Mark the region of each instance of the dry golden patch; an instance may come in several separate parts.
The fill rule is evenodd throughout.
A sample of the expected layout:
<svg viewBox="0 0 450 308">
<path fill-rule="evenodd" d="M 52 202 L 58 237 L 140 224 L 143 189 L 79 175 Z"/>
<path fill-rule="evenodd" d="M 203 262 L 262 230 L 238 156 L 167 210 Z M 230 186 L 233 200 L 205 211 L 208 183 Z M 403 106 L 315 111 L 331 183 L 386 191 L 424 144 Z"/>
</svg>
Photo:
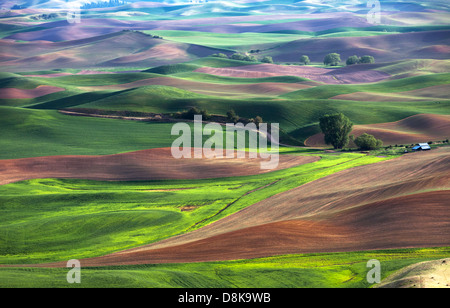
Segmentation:
<svg viewBox="0 0 450 308">
<path fill-rule="evenodd" d="M 179 209 L 182 211 L 191 211 L 196 209 L 198 207 L 196 206 L 184 206 Z"/>
<path fill-rule="evenodd" d="M 408 266 L 391 275 L 382 281 L 379 285 L 375 285 L 375 287 L 382 288 L 450 288 L 450 258 L 446 258 L 444 259 L 422 262 Z"/>
</svg>

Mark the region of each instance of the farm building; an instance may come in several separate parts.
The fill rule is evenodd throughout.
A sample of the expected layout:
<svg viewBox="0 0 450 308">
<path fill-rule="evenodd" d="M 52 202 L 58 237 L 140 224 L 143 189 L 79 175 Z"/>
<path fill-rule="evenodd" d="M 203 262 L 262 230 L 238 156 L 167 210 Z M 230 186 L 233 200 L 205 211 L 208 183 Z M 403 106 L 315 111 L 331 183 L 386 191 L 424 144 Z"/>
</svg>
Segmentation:
<svg viewBox="0 0 450 308">
<path fill-rule="evenodd" d="M 411 149 L 415 151 L 426 150 L 431 150 L 431 148 L 429 144 L 427 143 L 419 143 Z"/>
</svg>

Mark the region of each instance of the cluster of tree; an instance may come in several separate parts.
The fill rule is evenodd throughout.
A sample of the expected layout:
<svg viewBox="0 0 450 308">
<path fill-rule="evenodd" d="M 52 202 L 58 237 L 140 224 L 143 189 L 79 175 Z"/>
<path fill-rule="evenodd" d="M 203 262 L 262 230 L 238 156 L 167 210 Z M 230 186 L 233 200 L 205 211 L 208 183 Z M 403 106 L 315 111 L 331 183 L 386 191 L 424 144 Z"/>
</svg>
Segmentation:
<svg viewBox="0 0 450 308">
<path fill-rule="evenodd" d="M 258 62 L 258 60 L 255 56 L 251 55 L 248 55 L 240 53 L 236 53 L 232 54 L 229 58 L 226 54 L 222 53 L 219 53 L 215 54 L 210 55 L 214 57 L 215 57 L 231 59 L 243 61 L 256 62 Z M 260 61 L 260 62 L 267 63 L 273 63 L 273 61 L 272 57 L 268 56 L 264 56 Z"/>
<path fill-rule="evenodd" d="M 373 56 L 366 55 L 361 57 L 359 57 L 355 55 L 351 56 L 346 60 L 346 65 L 350 65 L 364 63 L 374 63 L 375 61 Z"/>
<path fill-rule="evenodd" d="M 11 9 L 12 10 L 18 10 L 27 8 L 27 6 L 23 5 L 18 5 L 16 4 L 12 6 Z"/>
<path fill-rule="evenodd" d="M 349 135 L 352 130 L 353 124 L 348 117 L 341 113 L 336 113 L 334 114 L 328 114 L 321 117 L 319 121 L 320 128 L 324 135 L 324 139 L 325 143 L 331 145 L 336 149 L 341 149 L 348 145 L 351 138 L 354 141 L 355 145 L 361 150 L 370 150 L 378 148 L 382 146 L 382 141 L 376 138 L 372 135 L 365 133 L 355 139 L 352 135 L 351 137 Z"/>
<path fill-rule="evenodd" d="M 260 62 L 267 63 L 273 63 L 273 60 L 271 56 L 266 56 L 262 58 Z"/>
<path fill-rule="evenodd" d="M 349 65 L 357 64 L 362 63 L 374 63 L 375 61 L 374 57 L 369 55 L 367 55 L 360 57 L 359 57 L 355 55 L 350 57 L 346 60 L 346 64 Z M 330 53 L 325 56 L 323 63 L 326 65 L 332 66 L 336 66 L 340 65 L 341 61 L 340 54 L 336 53 Z"/>
<path fill-rule="evenodd" d="M 123 5 L 127 4 L 127 2 L 122 0 L 111 0 L 107 1 L 101 1 L 86 3 L 82 6 L 79 8 L 84 9 L 103 8 L 120 6 Z"/>
<path fill-rule="evenodd" d="M 49 14 L 43 14 L 36 16 L 32 16 L 31 19 L 36 20 L 46 20 L 53 19 L 58 17 L 58 14 L 56 13 L 51 13 Z"/>
<path fill-rule="evenodd" d="M 233 109 L 232 109 L 227 112 L 227 120 L 233 122 L 233 123 L 237 123 L 238 122 L 240 117 L 237 115 Z"/>
<path fill-rule="evenodd" d="M 354 139 L 355 146 L 356 145 L 361 150 L 371 150 L 376 149 L 382 146 L 383 144 L 382 140 L 378 139 L 377 139 L 372 135 L 365 133 Z"/>
<path fill-rule="evenodd" d="M 194 120 L 194 115 L 202 115 L 202 120 L 211 120 L 219 122 L 228 123 L 236 123 L 240 122 L 244 124 L 251 123 L 255 123 L 258 128 L 259 124 L 263 122 L 262 116 L 257 116 L 254 118 L 242 118 L 238 115 L 236 113 L 232 108 L 226 113 L 226 117 L 214 115 L 212 115 L 204 109 L 199 108 L 194 106 L 186 110 L 172 114 L 173 117 L 176 118 Z"/>
<path fill-rule="evenodd" d="M 263 121 L 262 117 L 258 116 L 257 117 L 248 119 L 240 118 L 233 109 L 232 109 L 227 112 L 227 120 L 234 123 L 240 122 L 249 123 L 255 123 L 258 128 L 259 126 L 259 124 L 263 122 Z"/>
<path fill-rule="evenodd" d="M 125 29 L 121 31 L 126 32 L 128 32 L 139 33 L 150 37 L 159 39 L 163 39 L 163 37 L 156 35 L 148 34 L 138 30 L 136 30 Z"/>
<path fill-rule="evenodd" d="M 244 61 L 255 62 L 259 60 L 254 56 L 240 53 L 235 53 L 229 57 L 223 53 L 212 54 L 213 57 L 227 58 Z M 350 65 L 364 63 L 374 63 L 375 61 L 374 56 L 366 55 L 359 57 L 355 55 L 348 58 L 346 62 L 347 65 Z M 342 61 L 339 53 L 329 53 L 324 57 L 323 64 L 330 66 L 338 66 Z M 304 65 L 308 65 L 311 62 L 308 55 L 302 55 L 298 61 Z M 265 56 L 259 61 L 265 63 L 273 63 L 273 59 L 269 56 Z M 255 53 L 259 52 L 259 50 L 251 50 L 250 53 Z"/>
<path fill-rule="evenodd" d="M 201 109 L 197 107 L 192 107 L 187 110 L 180 112 L 178 112 L 172 116 L 176 117 L 174 118 L 179 118 L 193 120 L 195 115 L 202 115 L 202 119 L 205 120 L 207 120 L 211 118 L 211 116 L 205 109 Z"/>
<path fill-rule="evenodd" d="M 252 55 L 248 55 L 240 53 L 235 53 L 230 56 L 230 59 L 239 60 L 243 61 L 256 62 L 258 61 L 256 57 Z"/>
</svg>

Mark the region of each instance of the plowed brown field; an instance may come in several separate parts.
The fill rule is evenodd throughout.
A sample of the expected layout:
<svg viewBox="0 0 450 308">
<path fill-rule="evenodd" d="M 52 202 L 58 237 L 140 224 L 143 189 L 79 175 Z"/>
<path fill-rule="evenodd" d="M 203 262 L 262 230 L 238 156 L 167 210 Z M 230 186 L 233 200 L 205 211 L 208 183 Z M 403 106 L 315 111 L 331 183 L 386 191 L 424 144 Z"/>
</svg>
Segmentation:
<svg viewBox="0 0 450 308">
<path fill-rule="evenodd" d="M 441 148 L 427 152 L 421 152 L 405 155 L 399 158 L 371 165 L 357 167 L 339 172 L 269 198 L 195 231 L 149 245 L 96 258 L 81 260 L 83 266 L 97 266 L 123 264 L 212 261 L 259 257 L 292 253 L 331 252 L 416 247 L 450 246 L 450 206 L 448 202 L 450 195 L 450 148 Z M 65 264 L 54 263 L 42 266 L 65 266 Z"/>
<path fill-rule="evenodd" d="M 62 91 L 65 91 L 65 89 L 60 87 L 44 85 L 41 85 L 33 89 L 28 89 L 8 88 L 4 88 L 0 89 L 0 99 L 30 99 Z"/>
<path fill-rule="evenodd" d="M 52 156 L 5 160 L 0 160 L 0 185 L 29 179 L 42 178 L 68 178 L 117 181 L 122 180 L 151 180 L 174 179 L 192 179 L 226 177 L 259 174 L 275 170 L 269 169 L 261 169 L 260 163 L 265 160 L 259 158 L 249 158 L 248 153 L 245 158 L 215 158 L 208 159 L 186 158 L 176 159 L 172 157 L 171 148 L 159 148 L 112 155 L 86 156 Z M 277 169 L 283 169 L 306 163 L 317 161 L 319 157 L 305 156 L 296 156 L 280 155 Z"/>
</svg>

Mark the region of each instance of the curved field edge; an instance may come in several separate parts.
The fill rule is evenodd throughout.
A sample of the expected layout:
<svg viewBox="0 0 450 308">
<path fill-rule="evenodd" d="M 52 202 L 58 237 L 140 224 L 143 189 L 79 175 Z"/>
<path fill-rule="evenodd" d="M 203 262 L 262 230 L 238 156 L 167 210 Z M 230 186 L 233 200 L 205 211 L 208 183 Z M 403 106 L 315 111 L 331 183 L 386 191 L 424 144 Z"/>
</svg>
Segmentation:
<svg viewBox="0 0 450 308">
<path fill-rule="evenodd" d="M 366 266 L 368 261 L 374 259 L 380 261 L 382 283 L 385 278 L 407 266 L 420 262 L 445 258 L 450 255 L 450 247 L 437 247 L 433 248 L 404 249 L 334 253 L 304 254 L 287 255 L 246 260 L 240 260 L 217 262 L 184 263 L 166 264 L 152 264 L 129 266 L 95 267 L 81 267 L 81 284 L 69 284 L 66 279 L 69 268 L 39 268 L 35 267 L 19 268 L 0 268 L 0 287 L 17 288 L 40 287 L 73 288 L 96 288 L 100 287 L 111 288 L 143 287 L 148 288 L 369 288 L 378 286 L 367 281 L 367 273 L 371 268 Z"/>
<path fill-rule="evenodd" d="M 144 245 L 194 230 L 225 217 L 255 203 L 282 192 L 348 168 L 382 161 L 393 157 L 378 157 L 347 153 L 339 155 L 321 154 L 321 161 L 259 175 L 206 180 L 195 180 L 132 182 L 105 182 L 78 180 L 31 180 L 0 186 L 0 210 L 3 219 L 0 225 L 0 244 L 1 249 L 0 262 L 4 264 L 31 264 L 99 256 Z"/>
<path fill-rule="evenodd" d="M 450 272 L 450 257 L 436 260 L 426 261 L 413 264 L 399 270 L 382 281 L 377 287 L 382 288 L 446 288 L 450 287 L 450 282 L 448 275 Z"/>
</svg>

